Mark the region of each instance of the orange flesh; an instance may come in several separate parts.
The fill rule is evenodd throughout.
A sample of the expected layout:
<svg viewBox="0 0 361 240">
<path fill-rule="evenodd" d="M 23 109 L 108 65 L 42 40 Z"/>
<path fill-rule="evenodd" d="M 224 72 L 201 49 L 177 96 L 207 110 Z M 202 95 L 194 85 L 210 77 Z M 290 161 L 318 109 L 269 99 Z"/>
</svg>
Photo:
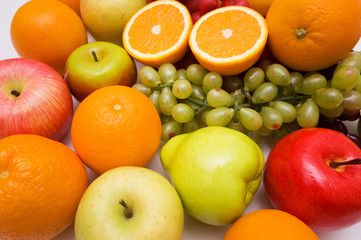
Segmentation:
<svg viewBox="0 0 361 240">
<path fill-rule="evenodd" d="M 136 49 L 144 54 L 153 54 L 169 49 L 177 43 L 182 32 L 185 27 L 184 18 L 179 10 L 175 7 L 171 5 L 167 5 L 169 14 L 157 14 L 159 11 L 164 11 L 165 5 L 159 5 L 152 8 L 139 15 L 135 20 L 129 32 L 129 41 L 131 44 L 133 49 Z M 142 34 L 144 31 L 144 29 L 149 29 L 147 30 L 153 34 Z"/>
<path fill-rule="evenodd" d="M 225 14 L 215 14 L 218 16 L 211 16 L 198 28 L 196 40 L 199 48 L 203 51 L 216 58 L 227 58 L 243 54 L 254 46 L 261 34 L 261 29 L 257 20 L 253 17 L 246 13 L 238 11 L 229 11 Z M 222 42 L 222 48 L 219 48 L 219 42 Z M 247 21 L 247 25 L 243 23 Z M 235 25 L 239 27 L 234 28 Z M 214 37 L 209 38 L 210 35 Z"/>
</svg>

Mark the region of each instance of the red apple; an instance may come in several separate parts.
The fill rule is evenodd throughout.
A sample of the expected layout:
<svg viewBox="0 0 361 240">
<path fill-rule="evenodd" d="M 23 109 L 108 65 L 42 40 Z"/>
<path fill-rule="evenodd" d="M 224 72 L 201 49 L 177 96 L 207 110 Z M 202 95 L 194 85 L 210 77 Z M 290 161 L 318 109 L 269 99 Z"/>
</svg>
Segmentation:
<svg viewBox="0 0 361 240">
<path fill-rule="evenodd" d="M 14 58 L 0 61 L 0 138 L 16 134 L 36 134 L 56 140 L 60 140 L 69 129 L 73 112 L 73 103 L 70 91 L 65 81 L 54 69 L 47 65 L 38 61 L 21 58 Z"/>
<path fill-rule="evenodd" d="M 292 214 L 297 217 L 311 227 L 315 232 L 328 232 L 342 229 L 361 221 L 361 149 L 343 134 L 329 129 L 313 128 L 297 130 L 289 134 L 276 144 L 269 154 L 266 164 L 264 174 L 264 184 L 266 192 L 270 201 L 274 207 Z"/>
</svg>

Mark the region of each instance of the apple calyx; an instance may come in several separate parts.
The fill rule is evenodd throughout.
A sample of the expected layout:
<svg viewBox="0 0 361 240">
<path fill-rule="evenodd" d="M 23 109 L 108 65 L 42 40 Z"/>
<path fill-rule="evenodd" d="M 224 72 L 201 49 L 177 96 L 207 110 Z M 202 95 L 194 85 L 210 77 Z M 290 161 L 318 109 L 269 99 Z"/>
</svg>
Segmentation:
<svg viewBox="0 0 361 240">
<path fill-rule="evenodd" d="M 132 218 L 133 214 L 133 212 L 131 208 L 127 205 L 123 199 L 120 199 L 119 202 L 124 208 L 124 213 L 126 217 L 126 218 L 130 219 L 128 218 Z"/>
<path fill-rule="evenodd" d="M 361 158 L 357 158 L 355 159 L 343 162 L 330 162 L 329 166 L 335 169 L 340 166 L 347 165 L 354 165 L 361 164 Z"/>
<path fill-rule="evenodd" d="M 12 90 L 11 93 L 13 96 L 18 97 L 20 96 L 20 92 L 16 91 L 17 90 Z"/>
<path fill-rule="evenodd" d="M 97 62 L 99 61 L 97 56 L 95 52 L 96 51 L 91 51 L 94 61 Z"/>
</svg>

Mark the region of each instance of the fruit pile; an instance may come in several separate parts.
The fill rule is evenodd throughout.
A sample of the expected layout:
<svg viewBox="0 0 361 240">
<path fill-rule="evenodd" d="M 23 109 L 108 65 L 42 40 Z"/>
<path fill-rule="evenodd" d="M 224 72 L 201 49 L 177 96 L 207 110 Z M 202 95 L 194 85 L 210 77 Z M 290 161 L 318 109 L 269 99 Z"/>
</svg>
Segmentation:
<svg viewBox="0 0 361 240">
<path fill-rule="evenodd" d="M 359 137 L 348 132 L 341 120 L 356 120 L 360 117 L 361 103 L 361 79 L 360 75 L 361 63 L 361 54 L 357 52 L 351 52 L 335 66 L 331 76 L 326 76 L 314 71 L 304 73 L 297 71 L 290 72 L 286 67 L 278 63 L 270 63 L 266 66 L 261 62 L 247 70 L 244 74 L 237 76 L 223 76 L 216 72 L 209 71 L 199 64 L 191 64 L 185 69 L 178 69 L 171 63 L 162 64 L 157 70 L 148 66 L 142 67 L 139 71 L 139 79 L 141 83 L 136 83 L 132 87 L 146 94 L 156 107 L 162 121 L 162 140 L 166 141 L 176 135 L 193 131 L 203 126 L 222 126 L 232 128 L 246 133 L 251 132 L 253 136 L 256 130 L 260 136 L 272 135 L 278 140 L 282 133 L 286 134 L 297 128 L 326 127 L 341 131 L 350 137 L 361 147 Z M 334 119 L 335 124 L 327 123 L 327 119 Z"/>
<path fill-rule="evenodd" d="M 361 223 L 361 117 L 361 52 L 356 45 L 361 42 L 361 4 L 359 0 L 338 1 L 236 0 L 106 0 L 24 0 L 24 4 L 13 2 L 18 7 L 11 20 L 9 37 L 17 55 L 0 61 L 0 217 L 0 239 L 75 239 L 147 239 L 151 240 L 212 239 L 237 240 L 241 238 L 261 240 L 270 238 L 313 240 L 333 236 L 334 232 Z"/>
</svg>

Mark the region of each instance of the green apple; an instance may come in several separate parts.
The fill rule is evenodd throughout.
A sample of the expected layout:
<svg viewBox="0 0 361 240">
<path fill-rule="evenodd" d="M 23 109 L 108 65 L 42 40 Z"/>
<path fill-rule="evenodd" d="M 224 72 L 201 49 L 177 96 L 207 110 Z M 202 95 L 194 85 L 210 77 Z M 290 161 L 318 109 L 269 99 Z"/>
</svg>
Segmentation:
<svg viewBox="0 0 361 240">
<path fill-rule="evenodd" d="M 165 177 L 154 171 L 147 168 L 128 166 L 111 169 L 102 174 L 91 183 L 80 201 L 76 215 L 74 226 L 75 232 L 75 236 L 77 240 L 113 240 L 118 239 L 127 240 L 181 240 L 184 226 L 184 213 L 181 201 L 175 190 L 171 184 Z"/>
<path fill-rule="evenodd" d="M 84 23 L 86 27 L 90 33 L 96 40 L 100 41 L 107 41 L 122 45 L 122 38 L 123 30 L 127 22 L 134 13 L 147 4 L 147 0 L 80 0 L 80 6 L 81 16 Z"/>
<path fill-rule="evenodd" d="M 64 77 L 73 95 L 80 101 L 81 101 L 92 92 L 104 86 L 117 85 L 132 86 L 137 80 L 137 69 L 133 59 L 126 51 L 126 50 L 118 45 L 108 42 L 99 41 L 86 44 L 75 49 L 70 55 L 67 60 L 65 68 L 65 73 Z"/>
<path fill-rule="evenodd" d="M 164 169 L 170 178 L 182 201 L 184 208 L 190 215 L 199 220 L 208 224 L 219 226 L 227 225 L 233 222 L 241 216 L 246 208 L 251 202 L 255 193 L 259 187 L 265 162 L 264 157 L 259 147 L 254 141 L 244 134 L 238 131 L 224 127 L 205 127 L 190 133 L 178 135 L 170 139 L 162 148 L 160 154 L 161 162 Z"/>
</svg>

